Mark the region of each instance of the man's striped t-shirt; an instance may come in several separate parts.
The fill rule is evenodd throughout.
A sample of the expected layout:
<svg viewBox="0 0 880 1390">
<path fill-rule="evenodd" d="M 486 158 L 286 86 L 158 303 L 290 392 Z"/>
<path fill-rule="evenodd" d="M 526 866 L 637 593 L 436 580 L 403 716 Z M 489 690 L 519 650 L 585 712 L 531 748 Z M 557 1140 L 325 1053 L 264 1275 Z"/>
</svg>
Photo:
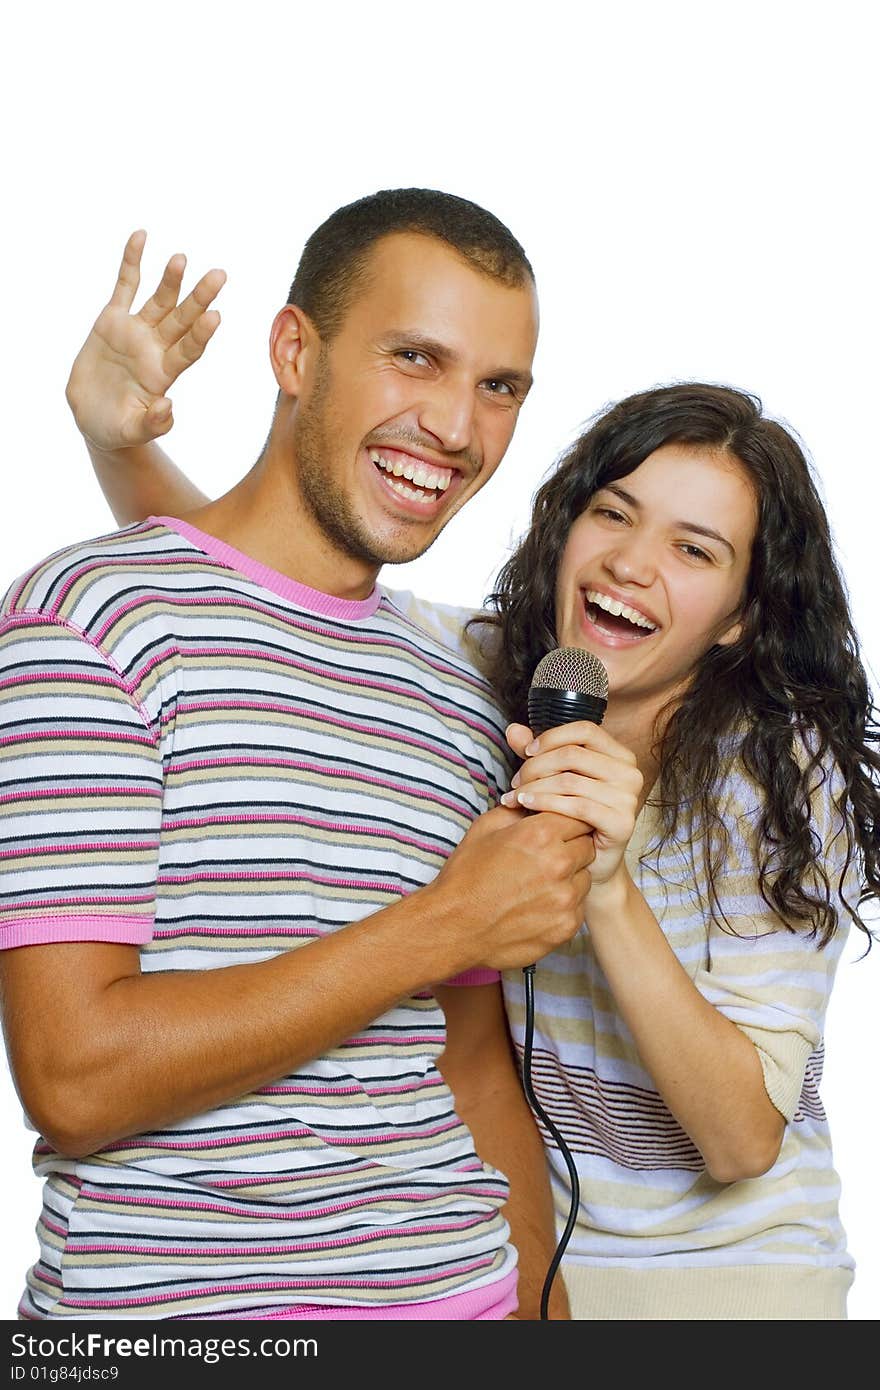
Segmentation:
<svg viewBox="0 0 880 1390">
<path fill-rule="evenodd" d="M 380 589 L 365 601 L 346 601 L 307 589 L 182 523 L 155 517 L 142 525 L 66 550 L 31 571 L 9 589 L 0 623 L 0 829 L 3 859 L 0 936 L 3 946 L 87 940 L 137 944 L 143 971 L 202 970 L 265 960 L 360 920 L 430 882 L 474 819 L 496 801 L 510 777 L 501 722 L 486 683 L 466 660 L 416 624 Z M 45 1180 L 37 1259 L 19 1310 L 25 1318 L 337 1315 L 454 1306 L 456 1317 L 487 1317 L 516 1277 L 505 1216 L 506 1178 L 479 1160 L 436 1064 L 444 1044 L 444 1016 L 431 992 L 404 1001 L 356 1036 L 297 1071 L 204 1115 L 112 1144 L 86 1159 L 64 1159 L 39 1138 L 33 1162 Z"/>
</svg>

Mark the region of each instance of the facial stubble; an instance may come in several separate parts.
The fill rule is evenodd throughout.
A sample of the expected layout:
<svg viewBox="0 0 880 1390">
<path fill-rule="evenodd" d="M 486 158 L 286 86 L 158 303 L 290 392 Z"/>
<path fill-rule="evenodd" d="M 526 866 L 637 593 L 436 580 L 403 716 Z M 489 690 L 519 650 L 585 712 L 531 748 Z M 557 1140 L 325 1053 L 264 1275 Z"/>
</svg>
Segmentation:
<svg viewBox="0 0 880 1390">
<path fill-rule="evenodd" d="M 293 433 L 298 485 L 304 503 L 318 526 L 331 545 L 345 556 L 378 569 L 385 564 L 403 563 L 413 560 L 426 551 L 436 538 L 434 533 L 426 540 L 423 526 L 400 523 L 399 534 L 380 538 L 370 533 L 347 491 L 334 472 L 330 462 L 335 444 L 344 434 L 334 409 L 334 385 L 328 350 L 323 346 L 316 367 L 315 380 L 309 399 L 298 408 Z"/>
</svg>

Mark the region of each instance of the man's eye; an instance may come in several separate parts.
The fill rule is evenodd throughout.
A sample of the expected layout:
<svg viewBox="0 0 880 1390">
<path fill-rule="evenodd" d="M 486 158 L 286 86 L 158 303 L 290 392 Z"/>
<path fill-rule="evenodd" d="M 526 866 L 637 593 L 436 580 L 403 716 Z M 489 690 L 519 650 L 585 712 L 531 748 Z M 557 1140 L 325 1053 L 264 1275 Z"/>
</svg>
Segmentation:
<svg viewBox="0 0 880 1390">
<path fill-rule="evenodd" d="M 428 365 L 428 359 L 423 352 L 413 349 L 402 349 L 397 351 L 396 355 L 412 365 Z"/>
<path fill-rule="evenodd" d="M 488 391 L 492 394 L 504 394 L 513 395 L 514 391 L 512 385 L 508 382 L 498 379 L 487 379 L 484 384 Z"/>
</svg>

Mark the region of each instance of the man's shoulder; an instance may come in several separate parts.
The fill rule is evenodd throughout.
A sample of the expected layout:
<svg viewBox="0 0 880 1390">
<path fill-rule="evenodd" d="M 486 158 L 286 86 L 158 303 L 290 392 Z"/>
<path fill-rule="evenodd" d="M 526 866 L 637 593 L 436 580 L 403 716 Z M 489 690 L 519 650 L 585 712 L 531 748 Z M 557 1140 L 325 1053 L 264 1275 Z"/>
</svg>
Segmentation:
<svg viewBox="0 0 880 1390">
<path fill-rule="evenodd" d="M 489 660 L 494 629 L 481 620 L 484 612 L 479 609 L 440 603 L 422 598 L 409 591 L 384 589 L 386 602 L 400 614 L 422 639 L 456 658 L 465 669 L 479 676 L 482 681 L 488 682 Z"/>
<path fill-rule="evenodd" d="M 512 756 L 504 737 L 506 720 L 489 680 L 489 642 L 496 631 L 485 623 L 471 621 L 480 618 L 481 610 L 438 603 L 420 598 L 411 592 L 383 588 L 383 607 L 396 623 L 407 644 L 418 655 L 422 688 L 441 702 L 438 707 L 461 717 L 460 736 L 474 735 L 475 745 L 489 761 L 493 781 L 506 790 L 512 770 Z"/>
<path fill-rule="evenodd" d="M 5 619 L 24 619 L 29 615 L 42 620 L 86 628 L 111 599 L 126 588 L 136 603 L 138 589 L 145 589 L 154 579 L 164 562 L 171 563 L 174 551 L 180 549 L 180 540 L 161 523 L 147 521 L 71 544 L 38 561 L 10 584 L 3 599 L 0 615 Z"/>
</svg>

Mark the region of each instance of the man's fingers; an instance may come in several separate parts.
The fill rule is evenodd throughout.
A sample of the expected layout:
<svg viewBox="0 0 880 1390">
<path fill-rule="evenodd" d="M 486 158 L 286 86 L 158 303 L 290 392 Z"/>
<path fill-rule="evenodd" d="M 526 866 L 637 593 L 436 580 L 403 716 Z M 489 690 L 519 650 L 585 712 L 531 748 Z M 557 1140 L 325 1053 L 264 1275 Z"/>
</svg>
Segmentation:
<svg viewBox="0 0 880 1390">
<path fill-rule="evenodd" d="M 172 401 L 165 396 L 152 402 L 145 413 L 152 426 L 165 425 L 166 421 L 170 423 L 172 415 Z"/>
<path fill-rule="evenodd" d="M 132 233 L 126 243 L 116 283 L 109 302 L 112 306 L 129 309 L 137 292 L 140 281 L 140 266 L 142 253 L 146 238 L 146 232 L 142 228 Z"/>
<path fill-rule="evenodd" d="M 159 323 L 176 307 L 186 266 L 186 257 L 181 253 L 177 253 L 169 259 L 160 282 L 151 298 L 144 304 L 139 312 L 139 317 L 151 327 Z"/>
<path fill-rule="evenodd" d="M 163 366 L 168 376 L 169 382 L 174 381 L 186 368 L 199 359 L 220 323 L 220 315 L 218 311 L 210 310 L 201 315 L 186 334 L 163 355 Z"/>
<path fill-rule="evenodd" d="M 170 348 L 187 334 L 204 314 L 225 283 L 226 275 L 223 270 L 215 268 L 203 275 L 189 295 L 158 324 L 158 333 L 165 345 Z"/>
<path fill-rule="evenodd" d="M 534 814 L 535 820 L 539 815 L 552 823 L 552 831 L 564 841 L 566 841 L 588 836 L 589 832 L 583 822 L 570 816 L 553 812 L 539 812 Z"/>
<path fill-rule="evenodd" d="M 592 885 L 592 879 L 590 869 L 586 867 L 578 870 L 572 877 L 572 883 L 579 895 L 585 898 L 588 894 Z"/>
<path fill-rule="evenodd" d="M 126 447 L 146 444 L 167 433 L 173 426 L 172 402 L 167 398 L 163 397 L 152 402 L 147 409 L 130 412 L 127 418 L 119 423 L 119 433 Z"/>
</svg>

